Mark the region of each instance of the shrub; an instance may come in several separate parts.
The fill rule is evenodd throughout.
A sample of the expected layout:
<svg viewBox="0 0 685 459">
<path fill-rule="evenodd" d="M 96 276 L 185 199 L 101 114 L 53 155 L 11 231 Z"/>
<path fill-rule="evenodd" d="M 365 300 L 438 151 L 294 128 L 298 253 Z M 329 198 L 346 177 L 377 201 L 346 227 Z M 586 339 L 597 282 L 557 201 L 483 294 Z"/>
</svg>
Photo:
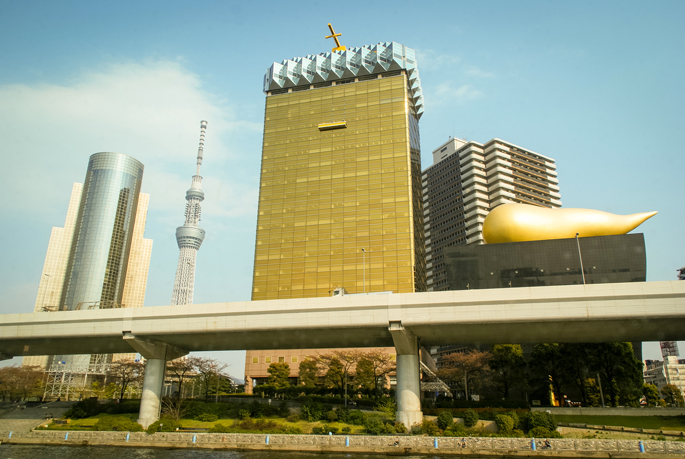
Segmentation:
<svg viewBox="0 0 685 459">
<path fill-rule="evenodd" d="M 552 436 L 552 435 L 551 431 L 550 431 L 544 427 L 539 426 L 533 428 L 529 430 L 528 435 L 530 437 L 534 437 L 539 438 L 548 437 Z"/>
<path fill-rule="evenodd" d="M 348 426 L 344 427 L 343 427 L 341 431 L 342 433 L 347 434 L 351 433 L 352 429 Z"/>
<path fill-rule="evenodd" d="M 325 416 L 327 421 L 330 422 L 336 422 L 338 419 L 337 413 L 334 411 L 328 411 Z"/>
<path fill-rule="evenodd" d="M 218 420 L 219 419 L 217 415 L 213 414 L 205 413 L 199 415 L 196 419 L 199 421 L 204 422 L 214 422 Z"/>
<path fill-rule="evenodd" d="M 463 416 L 465 426 L 470 428 L 476 426 L 477 423 L 479 419 L 478 414 L 478 413 L 471 409 L 468 409 L 468 410 L 464 412 L 464 418 Z"/>
<path fill-rule="evenodd" d="M 337 427 L 325 425 L 324 428 L 327 433 L 337 434 L 339 428 Z"/>
<path fill-rule="evenodd" d="M 248 419 L 250 416 L 250 411 L 245 409 L 240 409 L 238 412 L 238 418 L 242 420 Z"/>
<path fill-rule="evenodd" d="M 435 436 L 440 434 L 440 430 L 437 424 L 427 419 L 424 419 L 421 425 L 421 430 L 423 434 L 426 434 L 430 436 Z"/>
<path fill-rule="evenodd" d="M 556 430 L 557 424 L 552 414 L 546 412 L 538 411 L 529 412 L 524 419 L 525 426 L 528 431 L 537 427 L 542 427 L 551 432 Z"/>
<path fill-rule="evenodd" d="M 107 416 L 99 419 L 97 423 L 94 426 L 94 430 L 99 431 L 117 431 L 138 432 L 142 432 L 143 430 L 142 426 L 126 417 L 120 416 Z"/>
<path fill-rule="evenodd" d="M 446 430 L 450 428 L 454 422 L 453 420 L 452 411 L 441 411 L 437 418 L 437 423 L 438 427 L 442 430 Z"/>
<path fill-rule="evenodd" d="M 395 422 L 394 425 L 394 429 L 396 433 L 400 433 L 403 434 L 407 432 L 407 429 L 405 425 L 401 422 Z"/>
<path fill-rule="evenodd" d="M 518 415 L 515 411 L 509 411 L 505 413 L 503 413 L 513 419 L 514 425 L 514 429 L 518 429 L 520 423 L 520 419 Z"/>
<path fill-rule="evenodd" d="M 317 435 L 322 435 L 326 433 L 323 426 L 315 426 L 314 428 L 313 426 L 311 433 Z"/>
<path fill-rule="evenodd" d="M 324 408 L 321 403 L 309 400 L 301 406 L 301 417 L 309 422 L 313 422 L 322 419 L 324 412 Z"/>
<path fill-rule="evenodd" d="M 461 424 L 457 423 L 454 423 L 450 429 L 448 430 L 454 434 L 453 436 L 463 436 L 467 434 L 467 430 L 465 426 Z"/>
<path fill-rule="evenodd" d="M 95 416 L 107 410 L 107 406 L 99 403 L 96 398 L 91 398 L 82 400 L 73 405 L 64 415 L 65 418 L 74 419 L 78 419 Z"/>
<path fill-rule="evenodd" d="M 293 435 L 302 434 L 302 429 L 296 426 L 284 426 L 279 430 L 284 434 L 288 434 Z"/>
<path fill-rule="evenodd" d="M 411 431 L 412 435 L 419 435 L 423 433 L 421 424 L 413 424 L 411 427 Z"/>
<path fill-rule="evenodd" d="M 139 413 L 140 409 L 140 400 L 128 400 L 124 401 L 120 401 L 119 403 L 110 403 L 103 406 L 106 408 L 106 412 L 110 414 Z"/>
<path fill-rule="evenodd" d="M 174 431 L 181 426 L 180 422 L 175 420 L 168 416 L 163 416 L 157 421 L 149 426 L 146 433 L 152 434 L 156 432 L 170 432 Z"/>
<path fill-rule="evenodd" d="M 209 429 L 210 434 L 211 433 L 227 433 L 231 431 L 231 427 L 227 425 L 221 423 L 217 423 Z"/>
<path fill-rule="evenodd" d="M 300 421 L 300 416 L 297 414 L 290 414 L 286 419 L 287 422 L 295 423 Z"/>
<path fill-rule="evenodd" d="M 396 399 L 385 397 L 374 406 L 375 411 L 376 410 L 384 413 L 388 416 L 394 416 L 397 409 L 397 404 L 395 400 Z"/>
<path fill-rule="evenodd" d="M 278 413 L 277 413 L 279 417 L 288 417 L 290 414 L 290 410 L 286 402 L 282 402 L 278 407 Z"/>
<path fill-rule="evenodd" d="M 350 415 L 350 411 L 347 407 L 342 407 L 335 410 L 336 415 L 339 422 L 343 422 L 347 423 L 349 419 Z"/>
<path fill-rule="evenodd" d="M 351 410 L 348 417 L 348 422 L 354 425 L 364 425 L 365 423 L 365 419 L 366 415 L 360 410 Z"/>
<path fill-rule="evenodd" d="M 518 437 L 525 437 L 525 435 L 523 431 L 519 429 L 515 429 L 511 432 L 511 436 Z"/>
<path fill-rule="evenodd" d="M 498 428 L 500 433 L 505 434 L 509 433 L 513 430 L 514 426 L 514 420 L 510 416 L 506 415 L 496 415 L 495 422 Z"/>
<path fill-rule="evenodd" d="M 377 435 L 384 431 L 384 424 L 380 416 L 374 415 L 370 415 L 372 416 L 367 416 L 365 420 L 364 425 L 368 434 Z"/>
</svg>

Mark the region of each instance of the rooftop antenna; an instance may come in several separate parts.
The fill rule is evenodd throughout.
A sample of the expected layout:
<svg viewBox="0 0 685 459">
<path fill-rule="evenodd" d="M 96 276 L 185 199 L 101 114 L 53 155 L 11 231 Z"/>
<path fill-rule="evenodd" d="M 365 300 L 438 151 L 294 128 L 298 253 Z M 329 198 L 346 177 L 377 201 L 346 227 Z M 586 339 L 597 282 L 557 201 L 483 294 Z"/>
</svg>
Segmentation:
<svg viewBox="0 0 685 459">
<path fill-rule="evenodd" d="M 341 45 L 339 41 L 338 37 L 342 35 L 341 33 L 335 33 L 334 29 L 331 23 L 327 23 L 331 33 L 331 35 L 325 37 L 326 39 L 331 38 L 333 38 L 335 42 L 336 46 L 336 47 L 332 48 L 333 53 L 334 52 L 339 51 L 345 51 L 346 47 Z"/>
</svg>

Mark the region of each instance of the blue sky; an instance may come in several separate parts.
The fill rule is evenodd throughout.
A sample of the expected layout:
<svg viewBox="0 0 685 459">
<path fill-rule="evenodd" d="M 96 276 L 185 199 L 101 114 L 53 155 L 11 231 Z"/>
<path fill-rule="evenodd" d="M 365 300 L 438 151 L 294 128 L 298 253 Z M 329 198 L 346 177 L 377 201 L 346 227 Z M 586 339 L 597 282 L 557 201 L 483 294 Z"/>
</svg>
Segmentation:
<svg viewBox="0 0 685 459">
<path fill-rule="evenodd" d="M 635 2 L 505 2 L 294 2 L 278 3 L 150 1 L 146 2 L 0 1 L 0 151 L 4 165 L 0 173 L 5 189 L 0 229 L 5 261 L 0 267 L 0 313 L 29 312 L 33 308 L 51 227 L 63 225 L 72 183 L 83 181 L 90 153 L 117 150 L 145 163 L 143 190 L 151 194 L 146 237 L 155 239 L 145 305 L 169 304 L 178 254 L 174 235 L 175 227 L 183 223 L 184 195 L 193 173 L 201 118 L 209 121 L 205 146 L 203 222 L 208 235 L 198 257 L 195 303 L 246 300 L 250 299 L 264 104 L 262 77 L 271 62 L 331 50 L 326 23 L 332 22 L 347 47 L 393 40 L 416 49 L 425 99 L 425 113 L 420 122 L 424 168 L 431 164 L 431 151 L 452 136 L 483 142 L 498 137 L 556 159 L 564 207 L 592 208 L 622 214 L 656 210 L 660 213 L 640 227 L 646 238 L 649 280 L 672 280 L 685 262 L 684 221 L 682 201 L 685 165 L 681 135 L 685 126 L 683 77 L 685 68 L 685 2 Z M 241 354 L 218 354 L 232 364 L 231 373 L 242 376 Z M 645 345 L 646 357 L 660 357 L 656 344 Z"/>
</svg>

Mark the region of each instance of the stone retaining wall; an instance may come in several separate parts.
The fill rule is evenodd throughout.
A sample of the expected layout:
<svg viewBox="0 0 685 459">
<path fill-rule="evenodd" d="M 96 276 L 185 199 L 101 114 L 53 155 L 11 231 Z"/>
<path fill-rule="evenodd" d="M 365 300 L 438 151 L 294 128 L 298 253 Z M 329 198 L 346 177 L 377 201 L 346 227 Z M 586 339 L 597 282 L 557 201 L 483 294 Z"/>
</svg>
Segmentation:
<svg viewBox="0 0 685 459">
<path fill-rule="evenodd" d="M 150 435 L 145 433 L 107 432 L 75 432 L 36 431 L 28 433 L 14 433 L 10 436 L 4 434 L 1 442 L 15 444 L 103 445 L 143 447 L 230 449 L 266 449 L 285 451 L 356 452 L 409 452 L 419 454 L 434 454 L 439 450 L 441 454 L 489 454 L 526 455 L 532 452 L 531 439 L 519 438 L 476 438 L 434 437 L 418 436 L 302 435 L 210 433 L 157 433 Z M 607 454 L 598 457 L 611 457 L 611 453 L 639 453 L 641 443 L 646 454 L 639 457 L 648 457 L 666 454 L 685 457 L 685 442 L 617 440 L 569 439 L 549 439 L 551 448 L 545 449 L 541 440 L 536 440 L 537 453 L 549 453 L 549 455 L 573 457 L 590 452 Z M 394 446 L 395 440 L 399 440 L 399 446 Z"/>
<path fill-rule="evenodd" d="M 596 416 L 677 416 L 685 415 L 685 408 L 653 408 L 613 407 L 605 407 L 607 408 L 598 407 L 531 407 L 531 411 L 548 411 L 555 415 L 573 415 Z"/>
</svg>

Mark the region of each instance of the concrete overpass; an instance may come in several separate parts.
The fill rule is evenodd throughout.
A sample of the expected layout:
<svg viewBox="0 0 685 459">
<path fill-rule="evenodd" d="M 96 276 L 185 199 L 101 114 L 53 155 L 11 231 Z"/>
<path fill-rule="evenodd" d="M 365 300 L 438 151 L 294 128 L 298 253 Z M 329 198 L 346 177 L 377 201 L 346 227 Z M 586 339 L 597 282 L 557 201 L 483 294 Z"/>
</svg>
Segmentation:
<svg viewBox="0 0 685 459">
<path fill-rule="evenodd" d="M 418 347 L 460 342 L 485 343 L 587 342 L 685 340 L 685 282 L 661 282 L 628 283 L 396 294 L 360 295 L 337 297 L 99 310 L 0 315 L 0 352 L 2 356 L 131 352 L 132 348 L 147 358 L 140 422 L 148 425 L 157 418 L 165 362 L 191 351 L 395 346 L 397 350 L 398 418 L 408 426 L 420 420 Z"/>
</svg>

